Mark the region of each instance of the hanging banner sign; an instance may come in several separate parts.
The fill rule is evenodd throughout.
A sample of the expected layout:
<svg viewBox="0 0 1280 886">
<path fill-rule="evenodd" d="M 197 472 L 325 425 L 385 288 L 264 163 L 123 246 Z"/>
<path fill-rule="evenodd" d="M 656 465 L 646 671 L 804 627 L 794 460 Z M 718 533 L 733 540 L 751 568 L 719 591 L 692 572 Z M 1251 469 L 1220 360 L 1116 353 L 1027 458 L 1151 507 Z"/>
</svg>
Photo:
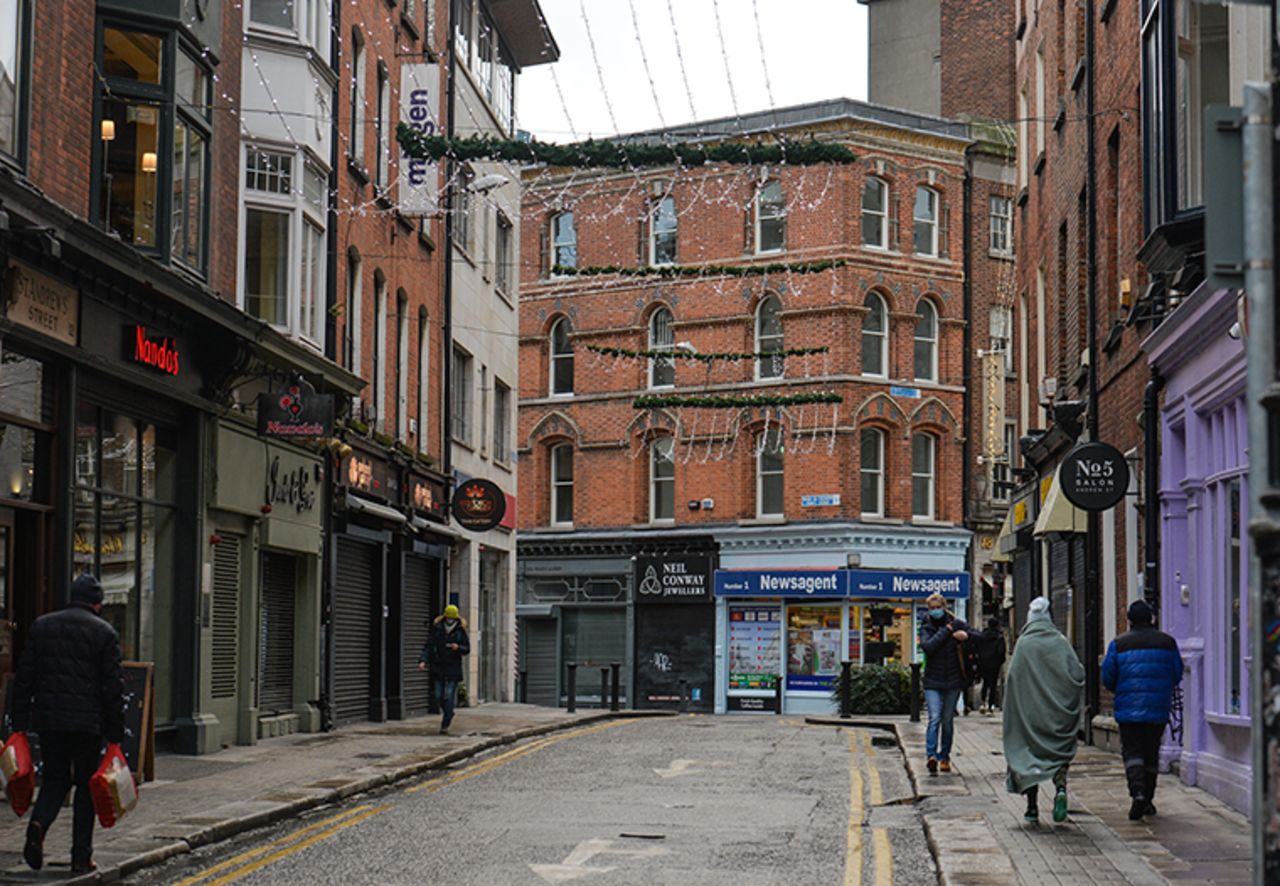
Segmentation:
<svg viewBox="0 0 1280 886">
<path fill-rule="evenodd" d="M 435 479 L 412 474 L 409 478 L 409 499 L 413 510 L 425 519 L 437 522 L 447 522 L 447 491 L 444 482 Z"/>
<path fill-rule="evenodd" d="M 415 130 L 427 136 L 439 135 L 440 101 L 440 70 L 438 64 L 424 63 L 403 63 L 401 67 L 399 119 Z M 439 164 L 411 156 L 399 147 L 399 182 L 396 208 L 405 217 L 418 217 L 433 215 L 439 209 Z"/>
<path fill-rule="evenodd" d="M 987 354 L 983 357 L 984 413 L 983 436 L 983 453 L 989 461 L 1012 457 L 1012 453 L 1006 454 L 1004 437 L 1005 415 L 1005 387 L 1004 354 L 997 352 Z"/>
<path fill-rule="evenodd" d="M 333 435 L 334 405 L 333 396 L 317 394 L 312 386 L 305 381 L 299 380 L 289 385 L 280 392 L 259 394 L 257 405 L 257 432 L 259 436 L 289 438 L 325 437 Z"/>
<path fill-rule="evenodd" d="M 1058 475 L 1062 490 L 1068 501 L 1080 509 L 1088 511 L 1104 511 L 1119 503 L 1127 493 L 1129 484 L 1129 468 L 1124 455 L 1113 446 L 1100 442 L 1092 442 L 1077 446 L 1068 453 L 1060 466 Z"/>
<path fill-rule="evenodd" d="M 501 522 L 506 510 L 506 498 L 502 490 L 494 482 L 479 478 L 472 478 L 458 485 L 455 491 L 451 511 L 457 524 L 466 529 L 478 532 L 488 531 L 498 526 Z"/>
</svg>

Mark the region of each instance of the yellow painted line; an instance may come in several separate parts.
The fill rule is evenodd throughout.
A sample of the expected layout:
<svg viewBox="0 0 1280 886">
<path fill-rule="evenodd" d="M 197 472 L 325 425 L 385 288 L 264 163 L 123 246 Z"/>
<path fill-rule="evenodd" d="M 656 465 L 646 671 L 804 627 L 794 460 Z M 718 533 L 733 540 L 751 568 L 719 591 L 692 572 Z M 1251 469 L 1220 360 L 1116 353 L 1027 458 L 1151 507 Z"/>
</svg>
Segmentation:
<svg viewBox="0 0 1280 886">
<path fill-rule="evenodd" d="M 421 791 L 432 793 L 452 785 L 486 773 L 514 760 L 565 740 L 599 732 L 635 721 L 631 720 L 614 720 L 603 723 L 555 734 L 484 760 L 451 774 L 443 779 L 427 782 L 407 788 L 404 793 L 415 793 Z"/>
<path fill-rule="evenodd" d="M 864 814 L 863 797 L 863 778 L 858 765 L 858 749 L 856 733 L 849 733 L 851 791 L 844 880 L 844 886 L 860 886 L 862 879 L 863 848 L 862 841 L 862 827 Z"/>
<path fill-rule="evenodd" d="M 873 828 L 873 840 L 875 863 L 875 886 L 891 886 L 893 879 L 893 873 L 892 850 L 887 830 L 883 828 Z"/>
<path fill-rule="evenodd" d="M 331 825 L 342 823 L 339 828 L 345 826 L 344 819 L 354 823 L 380 811 L 385 807 L 375 808 L 367 804 L 358 806 L 312 824 L 281 838 L 212 866 L 196 875 L 178 882 L 175 886 L 190 886 L 201 883 L 218 874 L 250 862 L 278 848 L 301 840 L 318 831 L 325 831 L 325 836 L 329 836 L 328 830 Z"/>
<path fill-rule="evenodd" d="M 224 886 L 294 854 L 315 844 L 335 836 L 342 831 L 356 825 L 373 816 L 385 811 L 390 807 L 380 806 L 366 811 L 343 821 L 326 830 L 320 831 L 304 840 L 237 869 L 217 879 L 208 882 L 208 886 Z"/>
<path fill-rule="evenodd" d="M 867 762 L 869 781 L 869 798 L 872 805 L 883 805 L 884 799 L 880 774 L 874 760 L 875 752 L 868 732 L 862 734 L 864 748 L 868 758 Z"/>
</svg>

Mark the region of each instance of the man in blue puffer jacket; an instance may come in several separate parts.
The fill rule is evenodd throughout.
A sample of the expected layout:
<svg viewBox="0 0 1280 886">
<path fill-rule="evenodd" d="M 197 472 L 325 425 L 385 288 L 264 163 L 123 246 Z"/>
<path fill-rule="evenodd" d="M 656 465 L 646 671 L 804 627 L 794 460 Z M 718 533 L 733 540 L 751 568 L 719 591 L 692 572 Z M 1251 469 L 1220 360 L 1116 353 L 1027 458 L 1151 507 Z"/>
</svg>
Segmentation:
<svg viewBox="0 0 1280 886">
<path fill-rule="evenodd" d="M 1102 665 L 1102 682 L 1114 695 L 1116 720 L 1119 726 L 1122 752 L 1131 802 L 1129 818 L 1135 821 L 1157 812 L 1153 802 L 1158 770 L 1160 742 L 1169 719 L 1174 689 L 1182 680 L 1183 664 L 1175 638 L 1154 628 L 1154 612 L 1148 603 L 1139 599 L 1128 608 L 1129 631 L 1111 642 Z"/>
</svg>

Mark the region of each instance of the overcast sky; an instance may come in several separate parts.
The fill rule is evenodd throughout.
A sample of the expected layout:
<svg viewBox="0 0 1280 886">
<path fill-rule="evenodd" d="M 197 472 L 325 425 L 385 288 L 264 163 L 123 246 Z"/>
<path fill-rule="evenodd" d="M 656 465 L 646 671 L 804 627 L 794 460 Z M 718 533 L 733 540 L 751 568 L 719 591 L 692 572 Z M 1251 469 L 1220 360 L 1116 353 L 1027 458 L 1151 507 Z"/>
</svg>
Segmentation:
<svg viewBox="0 0 1280 886">
<path fill-rule="evenodd" d="M 559 63 L 527 69 L 520 77 L 518 126 L 545 141 L 565 142 L 578 138 L 624 133 L 725 116 L 744 113 L 837 97 L 866 99 L 866 7 L 854 0 L 539 0 L 562 54 Z"/>
</svg>

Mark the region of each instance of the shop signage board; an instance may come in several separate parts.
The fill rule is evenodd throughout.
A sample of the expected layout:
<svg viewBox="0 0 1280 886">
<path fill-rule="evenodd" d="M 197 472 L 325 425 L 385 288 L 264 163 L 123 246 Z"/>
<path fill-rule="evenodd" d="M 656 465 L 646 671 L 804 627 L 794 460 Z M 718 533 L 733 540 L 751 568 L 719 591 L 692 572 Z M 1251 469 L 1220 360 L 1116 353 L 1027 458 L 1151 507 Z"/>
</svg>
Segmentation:
<svg viewBox="0 0 1280 886">
<path fill-rule="evenodd" d="M 445 483 L 434 478 L 412 475 L 409 478 L 409 502 L 415 512 L 427 520 L 438 522 L 447 522 L 447 496 Z"/>
<path fill-rule="evenodd" d="M 1100 442 L 1091 442 L 1077 446 L 1068 453 L 1059 468 L 1058 477 L 1063 493 L 1071 504 L 1085 511 L 1104 511 L 1118 504 L 1126 495 L 1129 484 L 1129 468 L 1123 453 L 1111 445 Z"/>
<path fill-rule="evenodd" d="M 824 507 L 839 506 L 841 502 L 841 498 L 839 494 L 812 494 L 801 496 L 801 506 L 806 508 L 813 507 Z"/>
<path fill-rule="evenodd" d="M 416 131 L 426 136 L 439 136 L 441 79 L 439 65 L 432 63 L 406 62 L 401 64 L 400 112 L 399 119 Z M 397 208 L 401 215 L 409 217 L 420 217 L 434 214 L 439 208 L 439 163 L 411 156 L 400 146 L 398 201 Z"/>
<path fill-rule="evenodd" d="M 263 436 L 285 438 L 307 438 L 332 436 L 334 417 L 334 401 L 332 395 L 317 394 L 313 387 L 304 381 L 299 380 L 287 385 L 282 391 L 259 394 L 257 405 L 258 435 Z"/>
<path fill-rule="evenodd" d="M 4 297 L 4 314 L 10 322 L 73 346 L 78 345 L 79 295 L 77 288 L 19 262 L 10 261 L 7 290 Z"/>
<path fill-rule="evenodd" d="M 269 463 L 265 494 L 265 502 L 273 506 L 279 505 L 291 508 L 299 514 L 312 512 L 317 507 L 317 496 L 320 486 L 319 481 L 320 467 L 310 462 L 304 463 L 282 462 L 281 455 L 275 454 Z"/>
<path fill-rule="evenodd" d="M 340 471 L 339 480 L 350 489 L 372 494 L 380 498 L 396 504 L 400 503 L 400 484 L 396 469 L 385 461 L 357 449 L 345 458 Z"/>
<path fill-rule="evenodd" d="M 848 595 L 848 570 L 814 570 L 797 569 L 793 570 L 717 570 L 715 574 L 715 596 L 798 597 L 844 597 Z"/>
<path fill-rule="evenodd" d="M 897 599 L 924 599 L 936 592 L 949 599 L 963 599 L 968 597 L 970 592 L 970 576 L 966 573 L 918 573 L 859 569 L 850 571 L 850 596 L 858 598 Z"/>
<path fill-rule="evenodd" d="M 506 505 L 506 497 L 502 490 L 493 482 L 480 478 L 472 478 L 459 484 L 455 490 L 451 511 L 454 519 L 459 526 L 472 531 L 481 532 L 491 530 L 500 524 L 505 513 Z"/>
<path fill-rule="evenodd" d="M 635 574 L 637 603 L 702 603 L 711 600 L 711 559 L 708 555 L 686 554 L 666 554 L 659 556 L 637 556 Z"/>
<path fill-rule="evenodd" d="M 124 340 L 125 348 L 125 359 L 172 377 L 179 376 L 181 369 L 181 350 L 176 338 L 157 334 L 144 325 L 138 324 L 131 324 L 126 327 Z"/>
<path fill-rule="evenodd" d="M 993 461 L 1003 458 L 1012 458 L 1013 453 L 1005 453 L 1005 441 L 1004 436 L 1006 403 L 1005 398 L 1005 379 L 1004 356 L 1003 352 L 990 352 L 983 357 L 984 416 L 983 433 L 983 453 L 986 458 Z"/>
</svg>

